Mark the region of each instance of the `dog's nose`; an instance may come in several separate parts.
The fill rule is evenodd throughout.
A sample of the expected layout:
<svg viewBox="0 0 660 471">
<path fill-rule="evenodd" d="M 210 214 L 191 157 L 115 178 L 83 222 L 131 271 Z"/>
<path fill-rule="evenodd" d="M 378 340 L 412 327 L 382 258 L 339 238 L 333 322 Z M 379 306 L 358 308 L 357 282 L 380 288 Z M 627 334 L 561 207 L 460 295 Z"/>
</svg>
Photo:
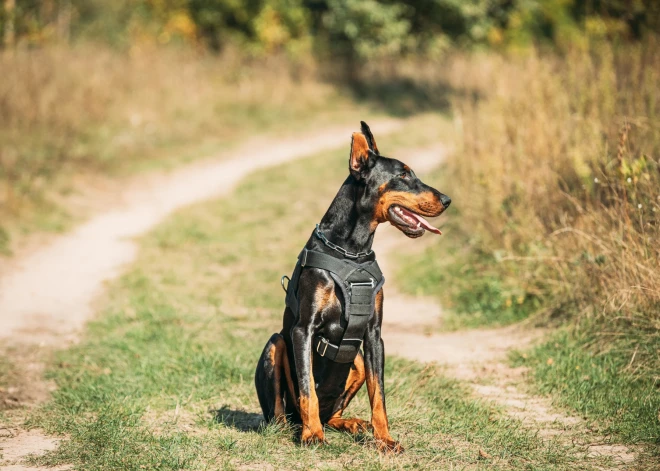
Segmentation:
<svg viewBox="0 0 660 471">
<path fill-rule="evenodd" d="M 444 208 L 447 208 L 451 203 L 451 199 L 449 196 L 442 194 L 440 198 L 442 205 L 443 203 Z"/>
</svg>

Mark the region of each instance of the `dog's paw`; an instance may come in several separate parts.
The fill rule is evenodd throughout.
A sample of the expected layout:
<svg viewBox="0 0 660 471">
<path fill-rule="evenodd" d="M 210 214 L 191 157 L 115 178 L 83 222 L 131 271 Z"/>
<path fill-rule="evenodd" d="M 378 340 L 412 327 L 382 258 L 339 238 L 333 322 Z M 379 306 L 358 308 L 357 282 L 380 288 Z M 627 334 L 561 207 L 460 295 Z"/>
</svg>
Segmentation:
<svg viewBox="0 0 660 471">
<path fill-rule="evenodd" d="M 361 419 L 354 418 L 348 419 L 336 418 L 332 419 L 328 422 L 328 426 L 329 426 L 337 430 L 344 431 L 349 433 L 354 434 L 364 433 L 373 429 L 372 425 L 368 422 Z"/>
<path fill-rule="evenodd" d="M 345 430 L 349 431 L 349 432 L 354 434 L 363 433 L 368 431 L 373 430 L 371 423 L 360 419 L 347 419 L 345 425 Z"/>
<path fill-rule="evenodd" d="M 392 439 L 377 439 L 377 445 L 380 452 L 390 454 L 400 454 L 404 452 L 404 448 L 399 442 Z"/>
<path fill-rule="evenodd" d="M 304 426 L 301 436 L 301 442 L 303 445 L 326 444 L 327 442 L 325 439 L 324 433 L 322 428 L 314 430 Z"/>
</svg>

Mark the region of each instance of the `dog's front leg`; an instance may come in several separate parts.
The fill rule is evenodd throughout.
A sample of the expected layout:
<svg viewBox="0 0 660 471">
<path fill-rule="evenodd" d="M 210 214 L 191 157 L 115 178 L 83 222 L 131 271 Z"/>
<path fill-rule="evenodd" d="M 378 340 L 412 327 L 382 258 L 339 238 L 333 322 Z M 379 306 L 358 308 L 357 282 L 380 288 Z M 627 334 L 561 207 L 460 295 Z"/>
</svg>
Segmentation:
<svg viewBox="0 0 660 471">
<path fill-rule="evenodd" d="M 369 324 L 363 343 L 366 378 L 372 413 L 372 424 L 374 432 L 374 436 L 381 451 L 399 453 L 403 452 L 404 448 L 392 438 L 390 434 L 385 402 L 384 377 L 385 360 L 384 355 L 384 346 L 381 336 L 382 310 L 382 301 L 383 297 L 382 291 L 377 294 L 376 312 Z"/>
<path fill-rule="evenodd" d="M 297 324 L 291 331 L 294 350 L 294 355 L 297 377 L 299 388 L 299 408 L 302 421 L 302 425 L 301 442 L 305 444 L 320 443 L 325 441 L 323 428 L 320 421 L 318 399 L 316 394 L 315 385 L 312 368 L 312 341 L 313 335 L 310 326 Z"/>
</svg>

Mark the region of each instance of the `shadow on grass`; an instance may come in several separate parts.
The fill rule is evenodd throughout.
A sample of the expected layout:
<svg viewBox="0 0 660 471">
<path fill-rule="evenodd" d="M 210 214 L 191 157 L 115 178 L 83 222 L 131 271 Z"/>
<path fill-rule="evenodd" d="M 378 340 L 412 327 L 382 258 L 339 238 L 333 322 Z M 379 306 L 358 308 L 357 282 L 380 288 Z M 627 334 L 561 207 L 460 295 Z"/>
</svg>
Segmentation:
<svg viewBox="0 0 660 471">
<path fill-rule="evenodd" d="M 231 409 L 225 406 L 224 406 L 216 410 L 211 411 L 216 422 L 243 432 L 257 432 L 265 423 L 262 414 L 254 413 L 238 410 Z"/>
<path fill-rule="evenodd" d="M 452 108 L 452 100 L 458 97 L 468 98 L 472 101 L 478 101 L 481 97 L 477 89 L 452 86 L 441 65 L 432 66 L 412 63 L 372 63 L 363 68 L 349 61 L 334 61 L 332 69 L 326 67 L 323 72 L 323 79 L 342 89 L 354 99 L 394 116 L 406 117 L 425 112 L 449 113 Z"/>
<path fill-rule="evenodd" d="M 450 109 L 450 95 L 455 92 L 447 85 L 439 82 L 433 84 L 420 82 L 407 77 L 397 77 L 364 79 L 347 85 L 348 90 L 358 102 L 366 102 L 395 116 L 406 117 L 425 111 L 446 112 Z"/>
</svg>

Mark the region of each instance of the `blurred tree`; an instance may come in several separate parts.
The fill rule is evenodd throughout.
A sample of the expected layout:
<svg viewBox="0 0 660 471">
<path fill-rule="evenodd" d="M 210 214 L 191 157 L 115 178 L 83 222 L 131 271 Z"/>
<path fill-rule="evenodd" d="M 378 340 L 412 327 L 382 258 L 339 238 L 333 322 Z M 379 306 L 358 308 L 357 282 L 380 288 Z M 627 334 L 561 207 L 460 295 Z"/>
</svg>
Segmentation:
<svg viewBox="0 0 660 471">
<path fill-rule="evenodd" d="M 201 37 L 214 49 L 219 49 L 228 41 L 236 42 L 269 52 L 282 49 L 290 43 L 304 39 L 309 33 L 309 24 L 308 15 L 301 0 L 189 0 L 190 14 L 198 26 Z"/>
<path fill-rule="evenodd" d="M 309 35 L 309 16 L 300 0 L 265 0 L 260 12 L 254 21 L 255 40 L 267 52 L 272 52 L 293 45 L 297 42 L 305 40 Z"/>
<path fill-rule="evenodd" d="M 415 38 L 410 35 L 411 24 L 406 14 L 409 7 L 402 2 L 394 2 L 390 4 L 383 3 L 376 0 L 327 0 L 327 10 L 323 17 L 323 26 L 328 30 L 331 43 L 334 49 L 340 49 L 349 55 L 354 55 L 361 58 L 375 58 L 386 55 L 398 55 L 413 45 Z"/>
<path fill-rule="evenodd" d="M 231 37 L 239 39 L 243 42 L 248 39 L 253 39 L 255 35 L 252 26 L 252 21 L 258 14 L 263 0 L 189 0 L 189 7 L 191 15 L 198 27 L 201 35 L 212 48 L 217 50 Z"/>
<path fill-rule="evenodd" d="M 178 38 L 188 42 L 199 41 L 217 50 L 231 42 L 254 52 L 299 51 L 313 39 L 317 50 L 352 58 L 395 56 L 408 53 L 433 53 L 450 46 L 473 47 L 525 46 L 538 41 L 557 46 L 588 39 L 607 40 L 635 40 L 660 31 L 660 1 L 656 0 L 18 0 L 3 0 L 0 15 L 0 33 L 4 43 L 24 42 L 39 44 L 57 39 L 90 38 L 116 45 L 129 45 L 151 40 L 166 43 Z"/>
<path fill-rule="evenodd" d="M 57 12 L 57 35 L 61 41 L 68 42 L 70 37 L 71 17 L 71 0 L 60 0 Z"/>
<path fill-rule="evenodd" d="M 309 0 L 309 5 L 322 15 L 321 26 L 327 28 L 330 39 L 328 43 L 333 49 L 362 57 L 378 55 L 395 55 L 407 52 L 432 52 L 439 44 L 444 45 L 452 43 L 466 46 L 482 43 L 496 43 L 502 40 L 491 41 L 491 32 L 495 29 L 500 31 L 505 29 L 511 12 L 515 10 L 516 4 L 514 0 L 383 0 Z"/>
<path fill-rule="evenodd" d="M 150 15 L 151 7 L 147 0 L 71 0 L 74 21 L 71 26 L 71 32 L 74 36 L 106 42 L 116 46 L 128 46 L 134 38 L 136 27 L 146 23 Z"/>
<path fill-rule="evenodd" d="M 15 39 L 15 0 L 5 0 L 3 7 L 4 7 L 3 16 L 3 40 L 5 47 L 12 47 L 14 43 Z"/>
</svg>

